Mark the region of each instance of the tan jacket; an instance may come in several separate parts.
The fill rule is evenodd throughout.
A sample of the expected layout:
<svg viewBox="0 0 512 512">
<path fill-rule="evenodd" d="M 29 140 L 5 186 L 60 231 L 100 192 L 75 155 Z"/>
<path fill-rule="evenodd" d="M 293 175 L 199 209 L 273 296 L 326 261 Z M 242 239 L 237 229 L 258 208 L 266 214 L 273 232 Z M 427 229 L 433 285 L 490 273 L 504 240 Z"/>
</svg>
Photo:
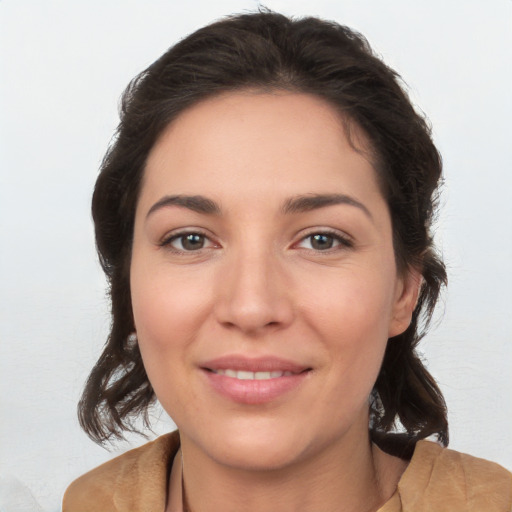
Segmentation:
<svg viewBox="0 0 512 512">
<path fill-rule="evenodd" d="M 400 480 L 396 492 L 377 512 L 512 512 L 512 474 L 497 464 L 447 449 L 428 441 L 419 441 L 410 463 Z M 173 432 L 115 458 L 80 477 L 71 484 L 64 495 L 62 512 L 163 512 L 165 507 L 169 474 L 174 457 L 179 447 L 179 438 L 177 432 Z"/>
</svg>

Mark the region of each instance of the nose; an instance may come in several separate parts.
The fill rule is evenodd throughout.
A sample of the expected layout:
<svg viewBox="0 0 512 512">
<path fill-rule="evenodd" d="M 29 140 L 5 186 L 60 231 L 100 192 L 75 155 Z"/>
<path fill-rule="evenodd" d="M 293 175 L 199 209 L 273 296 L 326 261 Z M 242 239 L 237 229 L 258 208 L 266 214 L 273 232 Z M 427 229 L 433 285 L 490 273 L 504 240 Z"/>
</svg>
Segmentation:
<svg viewBox="0 0 512 512">
<path fill-rule="evenodd" d="M 293 305 L 285 271 L 275 255 L 269 250 L 263 250 L 253 251 L 242 251 L 234 255 L 225 262 L 225 266 L 218 277 L 218 290 L 215 308 L 217 321 L 225 327 L 239 330 L 250 336 L 260 335 L 267 332 L 284 328 L 292 323 L 294 315 Z"/>
</svg>

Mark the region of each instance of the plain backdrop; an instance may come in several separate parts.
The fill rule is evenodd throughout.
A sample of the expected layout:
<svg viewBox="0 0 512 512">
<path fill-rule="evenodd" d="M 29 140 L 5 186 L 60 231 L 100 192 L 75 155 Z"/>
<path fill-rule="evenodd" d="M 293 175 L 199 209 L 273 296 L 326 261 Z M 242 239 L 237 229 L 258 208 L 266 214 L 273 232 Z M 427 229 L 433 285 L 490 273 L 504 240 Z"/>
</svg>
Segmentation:
<svg viewBox="0 0 512 512">
<path fill-rule="evenodd" d="M 105 283 L 96 260 L 89 204 L 98 166 L 117 123 L 117 100 L 128 81 L 183 36 L 223 15 L 257 8 L 258 2 L 237 0 L 139 1 L 100 1 L 0 0 L 0 489 L 0 511 L 59 511 L 62 492 L 72 479 L 106 459 L 145 440 L 136 437 L 108 452 L 94 445 L 79 429 L 75 411 L 82 386 L 106 338 L 109 322 Z M 450 283 L 433 330 L 420 347 L 450 406 L 451 447 L 512 466 L 512 399 L 512 151 L 510 121 L 512 117 L 512 0 L 430 0 L 424 3 L 407 0 L 267 0 L 266 7 L 293 15 L 314 14 L 346 24 L 364 33 L 379 54 L 402 75 L 417 106 L 427 113 L 434 127 L 434 138 L 444 157 L 446 180 L 436 238 L 448 265 Z M 172 422 L 157 411 L 156 433 L 172 429 Z"/>
</svg>

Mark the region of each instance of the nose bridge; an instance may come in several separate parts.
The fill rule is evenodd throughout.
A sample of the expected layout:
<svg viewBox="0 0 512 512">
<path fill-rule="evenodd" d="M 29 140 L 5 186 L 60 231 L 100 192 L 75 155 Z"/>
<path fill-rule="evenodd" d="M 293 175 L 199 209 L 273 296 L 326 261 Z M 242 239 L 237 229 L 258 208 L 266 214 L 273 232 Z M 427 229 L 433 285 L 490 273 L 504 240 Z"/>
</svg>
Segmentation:
<svg viewBox="0 0 512 512">
<path fill-rule="evenodd" d="M 226 258 L 224 272 L 220 277 L 217 309 L 218 319 L 223 324 L 237 327 L 246 332 L 255 331 L 272 326 L 283 326 L 289 323 L 292 317 L 292 307 L 286 292 L 285 276 L 280 259 L 269 244 L 245 244 L 234 251 Z"/>
</svg>

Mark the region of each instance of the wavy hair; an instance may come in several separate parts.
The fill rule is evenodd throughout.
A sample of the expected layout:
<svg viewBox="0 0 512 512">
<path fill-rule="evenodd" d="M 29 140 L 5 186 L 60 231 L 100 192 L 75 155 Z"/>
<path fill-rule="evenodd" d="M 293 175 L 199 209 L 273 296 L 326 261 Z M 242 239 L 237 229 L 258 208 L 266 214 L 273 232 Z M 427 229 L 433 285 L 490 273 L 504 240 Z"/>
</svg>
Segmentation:
<svg viewBox="0 0 512 512">
<path fill-rule="evenodd" d="M 111 329 L 104 350 L 89 376 L 79 406 L 79 421 L 92 440 L 100 443 L 123 436 L 123 431 L 136 431 L 134 419 L 142 416 L 148 426 L 148 408 L 156 398 L 146 374 L 138 347 L 128 341 L 134 326 L 131 304 L 129 273 L 135 211 L 147 157 L 162 131 L 184 110 L 202 100 L 224 92 L 249 88 L 267 91 L 284 90 L 312 94 L 325 100 L 337 110 L 346 125 L 355 124 L 364 131 L 371 146 L 372 160 L 391 214 L 395 255 L 399 271 L 404 272 L 409 267 L 420 269 L 423 279 L 418 302 L 407 330 L 388 341 L 383 363 L 370 400 L 370 429 L 375 440 L 401 427 L 410 448 L 419 439 L 434 435 L 445 445 L 449 442 L 446 406 L 441 392 L 416 352 L 416 346 L 426 331 L 442 287 L 446 282 L 445 268 L 433 245 L 431 232 L 442 168 L 440 156 L 432 141 L 430 128 L 425 118 L 414 109 L 398 75 L 378 58 L 362 35 L 344 26 L 312 17 L 292 19 L 269 10 L 228 17 L 198 30 L 171 48 L 130 83 L 122 96 L 119 126 L 102 164 L 93 195 L 92 207 L 98 255 L 109 284 L 112 313 Z"/>
</svg>

